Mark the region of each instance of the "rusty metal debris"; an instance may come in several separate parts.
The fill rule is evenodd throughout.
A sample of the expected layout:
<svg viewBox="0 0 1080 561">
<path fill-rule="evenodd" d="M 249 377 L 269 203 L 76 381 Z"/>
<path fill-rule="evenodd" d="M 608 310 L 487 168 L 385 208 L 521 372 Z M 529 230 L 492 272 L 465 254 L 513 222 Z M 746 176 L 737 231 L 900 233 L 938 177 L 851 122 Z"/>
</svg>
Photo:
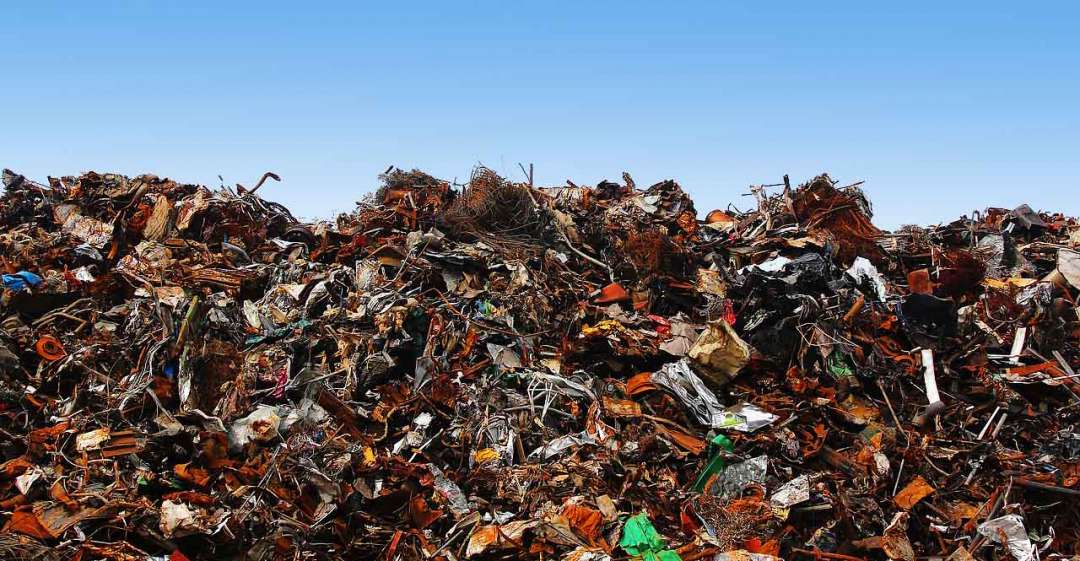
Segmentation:
<svg viewBox="0 0 1080 561">
<path fill-rule="evenodd" d="M 1067 559 L 1080 554 L 1080 384 L 1075 369 L 1080 362 L 1080 222 L 1056 213 L 991 208 L 945 225 L 880 230 L 860 185 L 841 186 L 824 174 L 796 188 L 788 182 L 751 188 L 755 209 L 714 209 L 701 220 L 691 198 L 672 180 L 640 190 L 626 173 L 620 182 L 540 188 L 478 168 L 465 186 L 391 167 L 375 193 L 332 221 L 303 222 L 263 197 L 280 177 L 268 172 L 252 187 L 210 189 L 155 177 L 89 173 L 37 182 L 6 170 L 0 208 L 0 321 L 0 559 L 235 560 L 367 559 L 404 560 L 557 559 L 577 561 L 670 560 Z"/>
</svg>

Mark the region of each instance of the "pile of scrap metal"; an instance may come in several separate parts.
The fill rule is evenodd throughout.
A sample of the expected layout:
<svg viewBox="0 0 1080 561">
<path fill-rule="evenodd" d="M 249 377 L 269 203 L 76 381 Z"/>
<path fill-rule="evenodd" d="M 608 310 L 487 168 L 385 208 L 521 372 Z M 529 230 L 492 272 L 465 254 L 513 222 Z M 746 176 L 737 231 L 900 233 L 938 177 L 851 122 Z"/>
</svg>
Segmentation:
<svg viewBox="0 0 1080 561">
<path fill-rule="evenodd" d="M 940 226 L 884 232 L 872 224 L 872 206 L 857 185 L 842 187 L 824 174 L 803 185 L 752 186 L 756 209 L 717 209 L 700 218 L 691 198 L 672 180 L 641 189 L 626 175 L 618 182 L 545 188 L 509 181 L 482 167 L 461 187 L 416 171 L 388 170 L 374 194 L 331 222 L 303 223 L 259 192 L 261 186 L 211 189 L 158 178 L 91 173 L 39 183 L 5 170 L 0 208 L 0 321 L 0 557 L 5 559 L 220 560 L 380 559 L 399 560 L 561 559 L 570 561 L 834 559 L 1065 559 L 1080 554 L 1080 380 L 1074 370 L 1080 363 L 1080 223 L 1062 215 L 996 208 Z"/>
</svg>

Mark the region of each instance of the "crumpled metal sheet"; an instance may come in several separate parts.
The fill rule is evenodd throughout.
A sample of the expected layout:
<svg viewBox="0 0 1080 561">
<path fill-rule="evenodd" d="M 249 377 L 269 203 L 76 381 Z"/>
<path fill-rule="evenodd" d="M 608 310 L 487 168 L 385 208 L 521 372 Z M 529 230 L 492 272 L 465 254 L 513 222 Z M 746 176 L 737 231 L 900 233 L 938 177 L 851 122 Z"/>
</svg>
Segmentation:
<svg viewBox="0 0 1080 561">
<path fill-rule="evenodd" d="M 679 361 L 667 364 L 651 375 L 652 382 L 675 394 L 688 408 L 697 421 L 705 425 L 718 428 L 725 423 L 725 410 L 716 397 L 715 393 L 707 387 L 690 366 L 688 359 L 684 359 Z"/>
<path fill-rule="evenodd" d="M 777 421 L 780 417 L 750 403 L 745 402 L 726 408 L 723 413 L 724 419 L 719 426 L 713 428 L 730 429 L 742 432 L 751 433 L 768 426 Z"/>
<path fill-rule="evenodd" d="M 784 509 L 810 500 L 810 491 L 811 479 L 810 475 L 801 475 L 791 480 L 777 488 L 770 497 L 770 503 L 775 507 Z"/>
<path fill-rule="evenodd" d="M 113 227 L 105 222 L 81 215 L 76 205 L 59 205 L 54 212 L 54 217 L 62 226 L 63 231 L 80 241 L 98 250 L 105 248 L 111 242 Z"/>
<path fill-rule="evenodd" d="M 993 542 L 1005 545 L 1012 556 L 1018 561 L 1034 561 L 1037 557 L 1036 548 L 1028 536 L 1022 516 L 1015 514 L 1010 514 L 982 522 L 978 527 L 978 532 Z"/>
<path fill-rule="evenodd" d="M 749 345 L 741 339 L 731 326 L 724 319 L 709 323 L 690 349 L 687 356 L 698 364 L 703 365 L 703 374 L 711 380 L 714 386 L 719 387 L 727 384 L 749 361 L 751 349 Z"/>
<path fill-rule="evenodd" d="M 860 256 L 855 259 L 851 267 L 845 272 L 858 283 L 869 288 L 878 301 L 885 301 L 887 296 L 887 291 L 884 279 L 875 266 L 867 259 Z"/>
<path fill-rule="evenodd" d="M 748 485 L 764 483 L 769 461 L 768 455 L 761 455 L 739 463 L 728 466 L 718 475 L 715 481 L 709 486 L 708 491 L 720 497 L 731 497 L 738 496 Z"/>
</svg>

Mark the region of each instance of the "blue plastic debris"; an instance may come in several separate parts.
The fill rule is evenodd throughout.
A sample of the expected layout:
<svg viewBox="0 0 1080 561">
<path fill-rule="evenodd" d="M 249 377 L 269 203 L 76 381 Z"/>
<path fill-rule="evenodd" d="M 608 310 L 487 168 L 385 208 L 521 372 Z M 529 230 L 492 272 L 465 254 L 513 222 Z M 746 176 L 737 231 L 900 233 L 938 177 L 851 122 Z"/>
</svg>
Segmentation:
<svg viewBox="0 0 1080 561">
<path fill-rule="evenodd" d="M 43 282 L 42 278 L 36 274 L 28 271 L 20 271 L 14 274 L 6 274 L 2 275 L 2 281 L 5 288 L 17 292 L 21 292 L 27 290 L 32 287 L 35 287 Z"/>
</svg>

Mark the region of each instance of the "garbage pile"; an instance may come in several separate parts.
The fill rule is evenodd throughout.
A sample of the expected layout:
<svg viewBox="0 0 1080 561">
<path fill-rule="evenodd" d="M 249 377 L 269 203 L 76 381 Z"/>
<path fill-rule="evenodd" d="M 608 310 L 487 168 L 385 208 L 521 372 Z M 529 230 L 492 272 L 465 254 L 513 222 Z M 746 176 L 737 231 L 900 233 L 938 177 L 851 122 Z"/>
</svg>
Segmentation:
<svg viewBox="0 0 1080 561">
<path fill-rule="evenodd" d="M 871 204 L 857 185 L 841 186 L 824 174 L 806 183 L 751 187 L 752 206 L 700 212 L 673 180 L 638 189 L 630 176 L 592 186 L 533 187 L 479 168 L 464 186 L 392 167 L 373 194 L 331 222 L 303 222 L 262 196 L 274 183 L 212 189 L 159 178 L 90 173 L 38 183 L 6 170 L 0 209 L 0 321 L 0 559 L 142 560 L 287 559 L 674 561 L 1065 559 L 1080 553 L 1080 379 L 1080 316 L 1080 222 L 1059 214 L 992 208 L 945 225 L 885 232 L 873 225 Z"/>
</svg>

